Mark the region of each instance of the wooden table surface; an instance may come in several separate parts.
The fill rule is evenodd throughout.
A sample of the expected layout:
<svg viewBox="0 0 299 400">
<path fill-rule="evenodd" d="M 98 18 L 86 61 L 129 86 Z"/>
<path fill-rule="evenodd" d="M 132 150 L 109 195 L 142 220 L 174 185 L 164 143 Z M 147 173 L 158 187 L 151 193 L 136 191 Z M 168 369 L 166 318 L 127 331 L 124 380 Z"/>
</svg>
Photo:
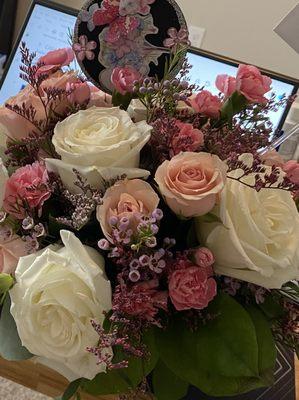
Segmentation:
<svg viewBox="0 0 299 400">
<path fill-rule="evenodd" d="M 69 383 L 62 376 L 50 369 L 41 365 L 31 362 L 33 361 L 9 362 L 0 358 L 0 376 L 13 381 L 24 386 L 51 397 L 56 397 L 62 394 Z M 97 399 L 106 400 L 118 400 L 118 396 L 100 396 L 96 398 L 85 394 L 81 399 L 88 400 L 93 400 Z M 299 400 L 299 363 L 297 359 L 296 364 L 296 399 Z"/>
</svg>

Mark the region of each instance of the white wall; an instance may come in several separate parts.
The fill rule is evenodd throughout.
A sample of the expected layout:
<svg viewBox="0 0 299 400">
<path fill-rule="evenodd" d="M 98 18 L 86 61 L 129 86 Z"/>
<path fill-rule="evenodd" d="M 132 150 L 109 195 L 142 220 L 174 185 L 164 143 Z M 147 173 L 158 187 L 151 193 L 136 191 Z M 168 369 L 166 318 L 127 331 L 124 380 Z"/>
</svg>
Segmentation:
<svg viewBox="0 0 299 400">
<path fill-rule="evenodd" d="M 292 49 L 278 36 L 273 31 L 274 26 L 297 4 L 299 0 L 177 0 L 183 11 L 189 24 L 206 28 L 206 34 L 201 48 L 217 53 L 234 58 L 247 63 L 251 63 L 299 79 L 299 55 Z M 17 30 L 21 25 L 31 0 L 20 0 L 18 9 L 17 22 Z M 84 1 L 80 0 L 55 0 L 58 2 L 76 8 L 80 8 Z"/>
</svg>

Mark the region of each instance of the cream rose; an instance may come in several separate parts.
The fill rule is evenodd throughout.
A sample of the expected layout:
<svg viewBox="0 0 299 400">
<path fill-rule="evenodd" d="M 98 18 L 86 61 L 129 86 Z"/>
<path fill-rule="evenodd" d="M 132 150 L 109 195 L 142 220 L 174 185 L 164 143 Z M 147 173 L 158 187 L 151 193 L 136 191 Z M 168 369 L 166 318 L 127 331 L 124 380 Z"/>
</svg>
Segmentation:
<svg viewBox="0 0 299 400">
<path fill-rule="evenodd" d="M 224 190 L 221 196 L 221 201 L 218 213 L 224 224 L 203 224 L 197 221 L 199 238 L 203 239 L 208 248 L 212 251 L 216 259 L 215 269 L 216 273 L 253 283 L 269 289 L 276 288 L 281 288 L 283 284 L 291 280 L 299 278 L 299 215 L 292 197 L 291 193 L 276 189 L 263 189 L 258 192 L 234 180 L 228 179 Z M 252 181 L 252 177 L 247 177 L 248 181 Z M 240 173 L 236 170 L 236 176 Z"/>
<path fill-rule="evenodd" d="M 61 236 L 64 246 L 60 248 L 49 247 L 36 254 L 20 258 L 15 274 L 16 284 L 10 292 L 12 305 L 11 312 L 15 320 L 22 344 L 33 354 L 40 357 L 36 360 L 56 370 L 71 381 L 81 377 L 93 379 L 95 375 L 106 370 L 106 364 L 97 365 L 97 358 L 85 350 L 89 346 L 95 346 L 99 339 L 91 324 L 91 318 L 102 324 L 104 318 L 103 311 L 109 311 L 111 307 L 111 288 L 104 271 L 104 261 L 102 257 L 96 250 L 82 245 L 72 232 L 61 231 Z M 107 352 L 112 354 L 112 350 L 108 347 Z"/>
<path fill-rule="evenodd" d="M 148 171 L 139 169 L 140 153 L 141 150 L 150 138 L 151 126 L 144 122 L 133 123 L 128 113 L 118 108 L 107 108 L 91 107 L 90 109 L 81 111 L 69 117 L 62 122 L 58 123 L 54 130 L 53 143 L 57 152 L 61 156 L 61 160 L 46 159 L 48 169 L 58 172 L 62 178 L 63 182 L 68 185 L 75 180 L 71 174 L 73 169 L 77 169 L 80 173 L 88 179 L 89 183 L 95 182 L 99 182 L 107 177 L 112 178 L 126 174 L 129 178 L 146 177 L 149 175 Z"/>
<path fill-rule="evenodd" d="M 206 153 L 183 152 L 174 157 L 169 161 L 165 161 L 156 171 L 155 179 L 159 187 L 159 189 L 167 204 L 173 212 L 180 216 L 187 217 L 193 217 L 203 215 L 209 212 L 214 206 L 225 184 L 227 167 L 217 156 Z"/>
</svg>

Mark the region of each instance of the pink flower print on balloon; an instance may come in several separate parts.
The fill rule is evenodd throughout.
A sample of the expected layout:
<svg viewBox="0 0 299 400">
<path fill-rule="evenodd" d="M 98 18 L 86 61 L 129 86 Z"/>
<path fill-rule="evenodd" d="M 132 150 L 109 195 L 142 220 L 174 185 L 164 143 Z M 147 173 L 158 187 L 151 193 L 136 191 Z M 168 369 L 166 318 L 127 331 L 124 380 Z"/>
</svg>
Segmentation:
<svg viewBox="0 0 299 400">
<path fill-rule="evenodd" d="M 164 45 L 165 47 L 173 49 L 173 52 L 177 47 L 179 45 L 187 45 L 189 46 L 191 44 L 189 40 L 189 33 L 187 29 L 183 28 L 181 28 L 178 32 L 176 28 L 171 28 L 167 31 L 169 38 L 165 39 L 164 41 Z"/>
<path fill-rule="evenodd" d="M 100 9 L 95 11 L 93 15 L 93 25 L 98 26 L 109 25 L 107 34 L 105 40 L 110 43 L 114 43 L 118 41 L 121 37 L 126 37 L 130 33 L 136 29 L 140 24 L 140 20 L 135 16 L 121 16 L 119 10 L 120 4 L 120 0 L 104 0 L 102 4 Z"/>
<path fill-rule="evenodd" d="M 149 4 L 153 4 L 156 0 L 120 0 L 119 12 L 122 16 L 138 14 L 147 15 L 150 13 L 150 8 Z"/>
<path fill-rule="evenodd" d="M 95 50 L 98 44 L 94 41 L 88 41 L 87 35 L 83 35 L 79 37 L 79 43 L 77 43 L 73 45 L 73 49 L 76 54 L 78 59 L 82 62 L 85 58 L 89 60 L 93 60 L 95 57 L 93 50 Z"/>
</svg>

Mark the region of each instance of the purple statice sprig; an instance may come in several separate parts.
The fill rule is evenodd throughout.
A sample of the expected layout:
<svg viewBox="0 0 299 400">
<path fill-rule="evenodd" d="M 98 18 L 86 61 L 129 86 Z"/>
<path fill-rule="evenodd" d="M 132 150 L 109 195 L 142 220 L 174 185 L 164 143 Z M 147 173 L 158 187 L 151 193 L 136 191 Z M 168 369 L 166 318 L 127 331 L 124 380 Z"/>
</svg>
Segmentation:
<svg viewBox="0 0 299 400">
<path fill-rule="evenodd" d="M 258 154 L 252 154 L 253 161 L 252 161 L 251 165 L 247 165 L 246 163 L 241 160 L 237 154 L 231 154 L 229 158 L 225 161 L 228 165 L 228 178 L 234 180 L 238 181 L 246 186 L 254 189 L 258 192 L 263 189 L 278 189 L 288 191 L 295 193 L 299 191 L 299 185 L 291 181 L 287 176 L 282 174 L 281 168 L 276 166 L 268 167 L 264 165 L 261 159 Z M 243 179 L 249 176 L 254 176 L 254 183 L 249 183 Z M 235 177 L 230 174 L 232 172 L 236 170 L 242 170 L 242 173 Z"/>
<path fill-rule="evenodd" d="M 92 320 L 91 323 L 94 329 L 99 336 L 99 341 L 97 346 L 93 347 L 89 347 L 86 349 L 89 353 L 94 354 L 97 358 L 97 364 L 106 364 L 108 370 L 127 368 L 129 363 L 126 359 L 117 363 L 113 363 L 113 357 L 108 349 L 118 347 L 122 349 L 125 354 L 136 357 L 140 358 L 144 357 L 145 353 L 144 349 L 138 348 L 131 343 L 130 339 L 128 334 L 123 334 L 120 329 L 115 325 L 107 334 L 103 327 Z"/>
<path fill-rule="evenodd" d="M 79 172 L 75 168 L 73 171 L 76 177 L 74 184 L 76 186 L 80 189 L 80 193 L 71 193 L 63 184 L 60 178 L 54 174 L 50 174 L 54 195 L 60 200 L 61 204 L 66 204 L 65 210 L 66 216 L 56 218 L 56 221 L 62 224 L 70 227 L 76 230 L 79 230 L 88 223 L 93 212 L 96 210 L 97 206 L 102 204 L 103 193 L 90 185 L 85 178 L 83 178 Z"/>
</svg>

